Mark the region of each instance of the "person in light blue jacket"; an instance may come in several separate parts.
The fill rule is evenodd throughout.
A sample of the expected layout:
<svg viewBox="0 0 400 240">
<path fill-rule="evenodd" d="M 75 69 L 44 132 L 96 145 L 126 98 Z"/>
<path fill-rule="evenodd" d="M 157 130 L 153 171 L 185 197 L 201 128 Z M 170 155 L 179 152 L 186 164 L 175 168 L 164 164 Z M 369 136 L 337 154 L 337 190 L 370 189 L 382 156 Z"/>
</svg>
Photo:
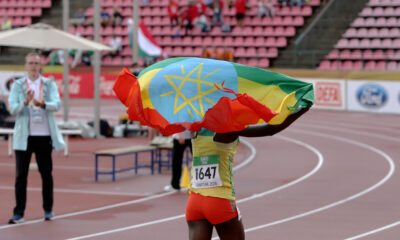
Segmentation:
<svg viewBox="0 0 400 240">
<path fill-rule="evenodd" d="M 63 149 L 65 145 L 61 134 L 54 119 L 53 112 L 60 110 L 60 99 L 57 87 L 53 80 L 44 77 L 40 75 L 41 61 L 39 54 L 32 52 L 27 55 L 25 65 L 27 72 L 26 76 L 15 81 L 12 85 L 8 101 L 11 114 L 16 115 L 13 144 L 16 158 L 16 172 L 15 189 L 16 205 L 13 211 L 13 215 L 8 224 L 14 224 L 22 222 L 26 205 L 27 179 L 32 153 L 35 153 L 37 165 L 42 179 L 42 190 L 44 214 L 45 220 L 51 220 L 54 215 L 52 210 L 53 206 L 53 188 L 52 165 L 52 149 L 59 150 Z"/>
</svg>

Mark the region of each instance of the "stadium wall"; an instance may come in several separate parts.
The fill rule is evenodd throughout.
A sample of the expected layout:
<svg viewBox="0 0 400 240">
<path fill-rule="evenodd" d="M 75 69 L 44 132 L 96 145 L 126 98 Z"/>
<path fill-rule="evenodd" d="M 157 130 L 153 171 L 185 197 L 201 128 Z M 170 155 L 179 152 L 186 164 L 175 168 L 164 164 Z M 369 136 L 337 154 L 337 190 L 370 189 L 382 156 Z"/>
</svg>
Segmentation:
<svg viewBox="0 0 400 240">
<path fill-rule="evenodd" d="M 400 114 L 400 73 L 396 72 L 343 72 L 304 70 L 278 70 L 274 70 L 307 82 L 313 83 L 315 91 L 315 103 L 314 107 L 318 109 L 339 110 L 356 111 L 378 113 Z M 93 83 L 93 73 L 89 72 L 72 72 L 69 77 L 69 92 L 71 98 L 93 98 L 94 94 Z M 11 70 L 7 71 L 0 71 L 0 97 L 7 97 L 9 92 L 10 83 L 15 79 L 23 76 L 26 72 L 18 70 Z M 117 77 L 117 72 L 101 73 L 100 88 L 102 98 L 115 98 L 112 88 L 115 80 Z M 62 73 L 56 72 L 51 73 L 44 73 L 45 77 L 50 77 L 54 79 L 62 95 L 63 78 Z"/>
</svg>

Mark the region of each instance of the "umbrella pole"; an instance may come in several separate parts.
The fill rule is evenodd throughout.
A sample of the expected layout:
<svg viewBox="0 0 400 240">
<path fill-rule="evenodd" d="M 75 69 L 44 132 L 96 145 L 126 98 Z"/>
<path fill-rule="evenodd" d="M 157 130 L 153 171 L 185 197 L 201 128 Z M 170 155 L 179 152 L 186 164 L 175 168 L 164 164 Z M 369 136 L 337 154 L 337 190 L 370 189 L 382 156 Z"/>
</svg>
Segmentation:
<svg viewBox="0 0 400 240">
<path fill-rule="evenodd" d="M 69 83 L 69 62 L 68 49 L 65 49 L 64 51 L 63 76 L 63 118 L 64 122 L 68 122 L 69 109 L 69 93 L 68 89 Z M 68 33 L 69 17 L 69 0 L 63 0 L 63 30 Z"/>
<path fill-rule="evenodd" d="M 100 67 L 101 62 L 100 55 L 100 51 L 95 51 L 94 54 L 94 90 L 95 104 L 95 108 L 94 117 L 95 115 L 94 126 L 95 130 L 96 138 L 100 138 L 100 70 L 101 72 Z M 100 1 L 98 0 L 94 0 L 94 39 L 96 42 L 100 42 Z"/>
</svg>

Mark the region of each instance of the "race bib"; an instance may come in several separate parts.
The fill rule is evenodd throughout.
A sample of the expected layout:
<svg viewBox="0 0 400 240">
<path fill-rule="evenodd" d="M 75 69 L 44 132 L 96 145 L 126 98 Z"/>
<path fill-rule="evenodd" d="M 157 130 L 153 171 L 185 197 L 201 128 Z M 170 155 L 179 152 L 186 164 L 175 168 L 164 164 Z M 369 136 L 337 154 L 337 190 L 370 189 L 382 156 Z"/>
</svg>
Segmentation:
<svg viewBox="0 0 400 240">
<path fill-rule="evenodd" d="M 41 123 L 43 121 L 43 117 L 41 109 L 35 108 L 36 107 L 32 108 L 32 112 L 31 113 L 32 119 L 34 123 Z"/>
<path fill-rule="evenodd" d="M 222 186 L 222 182 L 219 173 L 219 155 L 211 155 L 207 156 L 202 156 L 194 157 L 193 162 L 193 171 L 192 188 L 209 188 L 213 187 Z"/>
</svg>

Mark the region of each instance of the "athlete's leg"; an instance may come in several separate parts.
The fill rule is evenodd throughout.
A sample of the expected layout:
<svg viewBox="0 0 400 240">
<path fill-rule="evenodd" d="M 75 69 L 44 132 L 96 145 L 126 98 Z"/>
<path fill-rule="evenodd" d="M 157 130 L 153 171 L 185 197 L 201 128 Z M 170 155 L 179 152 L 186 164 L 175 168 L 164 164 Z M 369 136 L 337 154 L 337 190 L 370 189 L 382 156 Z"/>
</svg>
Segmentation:
<svg viewBox="0 0 400 240">
<path fill-rule="evenodd" d="M 206 220 L 197 220 L 195 221 L 187 221 L 189 229 L 189 240 L 210 240 L 212 236 L 212 233 L 213 225 Z"/>
<path fill-rule="evenodd" d="M 244 228 L 242 222 L 242 220 L 237 216 L 225 222 L 215 225 L 218 234 L 221 240 L 243 240 L 245 239 Z"/>
</svg>

